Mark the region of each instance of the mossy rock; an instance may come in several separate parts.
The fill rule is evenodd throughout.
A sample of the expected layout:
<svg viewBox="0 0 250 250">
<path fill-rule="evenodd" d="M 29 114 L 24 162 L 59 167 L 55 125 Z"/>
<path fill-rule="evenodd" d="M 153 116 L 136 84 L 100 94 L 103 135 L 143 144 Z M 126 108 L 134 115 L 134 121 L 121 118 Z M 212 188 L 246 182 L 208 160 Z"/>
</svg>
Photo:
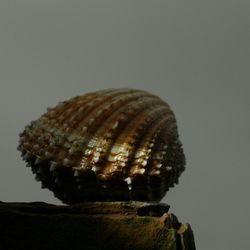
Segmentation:
<svg viewBox="0 0 250 250">
<path fill-rule="evenodd" d="M 194 238 L 191 228 L 188 224 L 181 224 L 173 214 L 167 212 L 169 206 L 162 204 L 157 204 L 138 202 L 94 202 L 69 206 L 59 206 L 42 203 L 0 203 L 0 230 L 1 234 L 0 239 L 0 249 L 3 250 L 66 250 L 110 250 L 114 249 L 125 250 L 195 250 Z"/>
</svg>

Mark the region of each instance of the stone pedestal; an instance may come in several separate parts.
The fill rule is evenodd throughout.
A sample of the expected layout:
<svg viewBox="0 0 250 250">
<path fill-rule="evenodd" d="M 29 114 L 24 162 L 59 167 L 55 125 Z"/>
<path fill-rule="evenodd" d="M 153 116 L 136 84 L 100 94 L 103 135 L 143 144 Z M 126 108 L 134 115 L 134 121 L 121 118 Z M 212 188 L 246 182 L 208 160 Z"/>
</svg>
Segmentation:
<svg viewBox="0 0 250 250">
<path fill-rule="evenodd" d="M 60 206 L 48 204 L 42 202 L 24 203 L 6 203 L 0 202 L 0 250 L 92 250 L 152 250 L 195 250 L 195 244 L 192 230 L 189 224 L 183 224 L 178 221 L 176 216 L 168 212 L 169 206 L 162 203 L 126 202 L 95 202 L 66 206 Z"/>
</svg>

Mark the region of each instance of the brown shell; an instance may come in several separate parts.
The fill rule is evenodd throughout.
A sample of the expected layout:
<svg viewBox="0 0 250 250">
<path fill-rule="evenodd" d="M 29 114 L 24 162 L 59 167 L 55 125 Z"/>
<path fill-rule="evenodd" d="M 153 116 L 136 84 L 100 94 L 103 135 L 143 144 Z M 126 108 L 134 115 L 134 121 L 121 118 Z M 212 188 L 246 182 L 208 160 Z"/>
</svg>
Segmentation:
<svg viewBox="0 0 250 250">
<path fill-rule="evenodd" d="M 69 100 L 59 103 L 55 108 L 48 108 L 47 113 L 43 114 L 39 119 L 30 123 L 20 135 L 20 141 L 19 148 L 24 158 L 44 187 L 53 191 L 56 197 L 67 203 L 75 203 L 89 200 L 93 201 L 102 200 L 142 200 L 146 201 L 159 200 L 163 197 L 168 189 L 178 182 L 178 178 L 184 169 L 185 159 L 181 144 L 178 137 L 177 127 L 175 117 L 169 106 L 158 97 L 145 91 L 130 89 L 109 89 L 74 97 Z"/>
</svg>

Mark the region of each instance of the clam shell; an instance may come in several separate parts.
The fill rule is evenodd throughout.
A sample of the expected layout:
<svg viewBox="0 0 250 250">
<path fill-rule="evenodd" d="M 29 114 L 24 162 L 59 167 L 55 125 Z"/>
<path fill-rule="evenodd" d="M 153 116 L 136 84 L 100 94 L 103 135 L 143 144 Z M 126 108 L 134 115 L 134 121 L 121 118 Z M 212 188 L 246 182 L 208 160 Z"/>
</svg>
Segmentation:
<svg viewBox="0 0 250 250">
<path fill-rule="evenodd" d="M 48 108 L 47 112 L 38 119 L 30 123 L 20 135 L 19 149 L 22 153 L 23 158 L 36 174 L 36 179 L 42 182 L 42 187 L 52 190 L 54 195 L 66 203 L 76 203 L 85 201 L 112 200 L 131 200 L 154 201 L 162 199 L 166 192 L 177 183 L 180 175 L 184 170 L 185 158 L 177 130 L 176 119 L 168 104 L 156 96 L 142 90 L 126 89 L 108 89 L 82 95 L 60 103 L 55 108 Z"/>
</svg>

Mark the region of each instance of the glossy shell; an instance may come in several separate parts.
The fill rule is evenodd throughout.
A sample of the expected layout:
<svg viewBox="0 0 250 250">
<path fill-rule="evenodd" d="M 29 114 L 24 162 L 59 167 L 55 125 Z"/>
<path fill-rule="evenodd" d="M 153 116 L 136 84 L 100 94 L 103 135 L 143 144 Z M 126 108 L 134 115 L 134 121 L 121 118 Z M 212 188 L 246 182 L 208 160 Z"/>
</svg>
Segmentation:
<svg viewBox="0 0 250 250">
<path fill-rule="evenodd" d="M 129 200 L 158 201 L 164 196 L 168 189 L 178 182 L 178 178 L 184 169 L 185 159 L 181 144 L 178 137 L 177 127 L 175 117 L 169 106 L 158 97 L 145 91 L 129 89 L 109 89 L 81 95 L 60 103 L 55 108 L 50 108 L 37 120 L 31 122 L 20 135 L 19 149 L 23 157 L 36 175 L 37 180 L 42 181 L 42 186 L 53 191 L 56 197 L 67 203 L 76 203 L 85 201 L 112 200 Z"/>
</svg>

